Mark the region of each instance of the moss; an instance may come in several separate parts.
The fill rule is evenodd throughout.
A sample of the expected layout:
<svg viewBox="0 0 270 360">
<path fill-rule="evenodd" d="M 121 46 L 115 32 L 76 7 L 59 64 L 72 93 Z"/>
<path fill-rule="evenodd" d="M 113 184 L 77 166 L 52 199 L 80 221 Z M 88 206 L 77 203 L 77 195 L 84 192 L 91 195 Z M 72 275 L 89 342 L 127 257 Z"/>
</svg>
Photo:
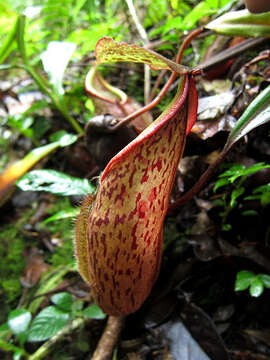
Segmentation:
<svg viewBox="0 0 270 360">
<path fill-rule="evenodd" d="M 63 241 L 62 245 L 56 248 L 55 251 L 50 258 L 49 261 L 54 267 L 56 267 L 60 265 L 67 265 L 72 263 L 75 261 L 74 254 L 74 250 L 72 238 Z"/>
<path fill-rule="evenodd" d="M 3 133 L 0 129 L 0 151 L 1 155 L 0 160 L 0 173 L 2 173 L 6 167 L 9 161 L 9 151 L 8 153 L 9 140 L 4 138 L 3 137 Z"/>
<path fill-rule="evenodd" d="M 42 224 L 41 228 L 45 229 L 51 233 L 55 239 L 56 244 L 54 253 L 49 256 L 50 257 L 45 260 L 54 266 L 52 267 L 57 267 L 61 265 L 65 265 L 70 264 L 74 262 L 74 254 L 73 239 L 74 235 L 73 226 L 74 220 L 69 218 L 67 219 L 63 219 L 50 222 L 46 224 Z M 60 198 L 56 198 L 55 204 L 47 211 L 48 215 L 52 215 L 60 211 L 70 208 L 70 203 L 68 198 L 62 198 L 58 197 Z"/>
<path fill-rule="evenodd" d="M 25 244 L 23 237 L 16 228 L 12 225 L 8 225 L 1 228 L 0 239 L 1 246 L 0 249 L 0 256 L 1 260 L 0 265 L 0 281 L 2 289 L 4 292 L 6 303 L 10 305 L 20 296 L 21 292 L 21 285 L 19 280 L 25 265 L 25 261 L 22 254 Z"/>
</svg>

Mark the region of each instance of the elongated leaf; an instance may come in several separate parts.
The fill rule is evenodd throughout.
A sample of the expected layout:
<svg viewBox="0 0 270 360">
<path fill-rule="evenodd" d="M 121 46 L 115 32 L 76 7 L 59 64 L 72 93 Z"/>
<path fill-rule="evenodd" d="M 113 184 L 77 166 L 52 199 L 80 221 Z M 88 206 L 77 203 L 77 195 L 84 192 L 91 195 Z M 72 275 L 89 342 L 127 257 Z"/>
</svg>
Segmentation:
<svg viewBox="0 0 270 360">
<path fill-rule="evenodd" d="M 167 110 L 154 122 L 110 161 L 102 175 L 96 199 L 91 206 L 91 199 L 87 199 L 83 205 L 76 227 L 76 252 L 80 273 L 91 285 L 91 292 L 96 302 L 105 312 L 109 314 L 122 316 L 137 310 L 148 295 L 158 275 L 161 257 L 163 221 L 167 211 L 170 193 L 178 164 L 184 148 L 186 135 L 186 124 L 189 117 L 196 116 L 197 108 L 196 96 L 192 96 L 192 102 L 188 103 L 190 83 L 187 75 L 180 79 L 178 92 Z"/>
<path fill-rule="evenodd" d="M 41 58 L 43 65 L 45 71 L 49 74 L 50 80 L 56 93 L 60 95 L 64 95 L 64 90 L 62 84 L 64 73 L 70 59 L 76 47 L 76 43 L 53 41 L 48 44 L 47 50 L 41 54 Z"/>
<path fill-rule="evenodd" d="M 226 143 L 225 148 L 226 149 L 230 148 L 234 143 L 244 136 L 250 131 L 259 126 L 270 121 L 270 85 L 260 93 L 251 103 L 247 108 L 239 119 L 236 125 L 230 134 Z"/>
<path fill-rule="evenodd" d="M 59 309 L 54 306 L 49 306 L 40 312 L 34 320 L 30 328 L 28 338 L 27 340 L 33 342 L 46 340 L 54 335 L 66 325 L 68 320 L 70 316 L 69 313 L 63 311 Z"/>
<path fill-rule="evenodd" d="M 236 205 L 236 201 L 238 197 L 240 197 L 244 192 L 246 190 L 242 187 L 238 188 L 237 188 L 232 191 L 231 195 L 230 206 L 233 207 Z"/>
<path fill-rule="evenodd" d="M 48 170 L 45 169 L 41 170 L 34 170 L 30 172 L 24 176 L 17 182 L 17 186 L 24 191 L 45 191 L 50 192 L 54 194 L 65 196 L 78 195 L 84 195 L 95 192 L 95 187 L 91 185 L 87 179 L 83 179 L 72 177 L 60 172 L 53 170 Z"/>
<path fill-rule="evenodd" d="M 9 194 L 9 192 L 14 183 L 21 177 L 39 161 L 46 156 L 59 147 L 64 147 L 71 144 L 77 140 L 77 136 L 64 132 L 56 141 L 50 144 L 39 147 L 34 149 L 26 155 L 23 159 L 16 162 L 4 171 L 0 176 L 0 205 L 5 201 Z"/>
<path fill-rule="evenodd" d="M 253 192 L 254 195 L 249 196 L 245 198 L 245 200 L 258 199 L 261 201 L 261 205 L 264 206 L 268 206 L 266 205 L 270 204 L 270 183 L 268 183 L 268 184 L 260 186 L 254 189 Z"/>
<path fill-rule="evenodd" d="M 263 283 L 263 284 L 266 288 L 270 288 L 270 276 L 266 274 L 259 274 L 258 276 L 261 280 Z"/>
<path fill-rule="evenodd" d="M 8 35 L 5 40 L 0 49 L 0 64 L 2 64 L 9 55 L 12 49 L 12 46 L 14 41 L 16 37 L 16 33 L 18 25 L 18 17 L 14 23 L 13 27 Z"/>
<path fill-rule="evenodd" d="M 247 10 L 240 10 L 242 11 L 229 12 L 206 25 L 206 28 L 213 30 L 218 33 L 226 35 L 236 36 L 251 37 L 270 37 L 270 12 L 263 13 L 259 14 L 255 14 L 251 13 Z"/>
<path fill-rule="evenodd" d="M 46 224 L 53 221 L 60 220 L 68 218 L 75 218 L 79 213 L 79 208 L 72 208 L 73 207 L 63 210 L 60 211 L 51 216 L 45 220 L 44 219 L 43 224 Z"/>
<path fill-rule="evenodd" d="M 96 58 L 98 63 L 117 62 L 123 62 L 144 63 L 149 65 L 153 69 L 158 70 L 165 69 L 175 71 L 180 74 L 184 74 L 188 72 L 188 68 L 184 66 L 177 64 L 172 61 L 153 51 L 145 49 L 135 45 L 129 45 L 125 43 L 116 43 L 113 39 L 106 37 L 102 37 L 98 42 L 95 49 L 96 53 Z"/>
<path fill-rule="evenodd" d="M 78 139 L 77 135 L 73 134 L 70 134 L 63 130 L 61 130 L 54 133 L 50 136 L 50 140 L 54 142 L 58 142 L 60 147 L 64 147 L 68 146 L 72 144 Z"/>
<path fill-rule="evenodd" d="M 270 168 L 270 165 L 266 165 L 265 163 L 261 162 L 262 163 L 257 163 L 249 167 L 246 167 L 242 164 L 234 164 L 227 170 L 218 176 L 221 178 L 227 178 L 228 183 L 233 183 L 234 181 L 240 177 L 245 177 L 261 170 L 264 169 Z"/>
<path fill-rule="evenodd" d="M 2 205 L 8 197 L 10 192 L 11 188 L 17 179 L 18 179 L 41 159 L 59 147 L 59 143 L 55 142 L 35 149 L 33 150 L 21 160 L 16 162 L 1 174 L 0 179 L 0 204 Z"/>
<path fill-rule="evenodd" d="M 199 19 L 203 18 L 204 16 L 208 16 L 216 12 L 215 11 L 215 10 L 208 5 L 207 2 L 203 1 L 197 4 L 185 17 L 183 23 L 182 21 L 181 28 L 184 30 L 191 30 Z"/>
<path fill-rule="evenodd" d="M 229 184 L 230 183 L 228 179 L 226 178 L 222 179 L 219 179 L 215 184 L 213 189 L 215 193 L 217 189 L 224 186 Z"/>
<path fill-rule="evenodd" d="M 1 64 L 0 67 L 0 71 L 3 70 L 8 70 L 14 67 L 12 66 L 14 65 L 9 64 Z"/>
</svg>

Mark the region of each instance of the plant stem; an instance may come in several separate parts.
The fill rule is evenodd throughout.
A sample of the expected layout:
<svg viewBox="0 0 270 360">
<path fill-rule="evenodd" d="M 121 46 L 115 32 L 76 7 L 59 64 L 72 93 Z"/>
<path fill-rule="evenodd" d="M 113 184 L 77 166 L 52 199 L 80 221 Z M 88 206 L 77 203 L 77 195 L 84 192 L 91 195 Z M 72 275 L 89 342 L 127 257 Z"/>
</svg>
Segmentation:
<svg viewBox="0 0 270 360">
<path fill-rule="evenodd" d="M 18 16 L 18 24 L 16 27 L 17 32 L 16 34 L 17 38 L 17 42 L 18 48 L 22 58 L 24 66 L 22 66 L 28 73 L 39 87 L 41 91 L 49 97 L 54 105 L 62 114 L 69 122 L 76 132 L 80 135 L 84 133 L 83 129 L 81 127 L 73 117 L 69 113 L 64 102 L 59 99 L 51 90 L 47 85 L 45 81 L 34 69 L 30 64 L 26 53 L 25 46 L 24 34 L 25 24 L 25 16 Z"/>
<path fill-rule="evenodd" d="M 220 154 L 216 161 L 207 168 L 207 169 L 201 176 L 194 186 L 185 194 L 178 199 L 172 204 L 169 206 L 168 213 L 170 215 L 179 208 L 179 206 L 186 202 L 196 195 L 209 180 L 212 177 L 220 163 L 223 161 L 230 149 L 230 147 L 225 147 Z"/>
<path fill-rule="evenodd" d="M 0 348 L 4 350 L 4 351 L 11 352 L 11 351 L 15 353 L 21 353 L 27 360 L 29 356 L 23 348 L 19 347 L 16 346 L 9 342 L 7 342 L 2 339 L 0 339 Z"/>
<path fill-rule="evenodd" d="M 221 63 L 222 62 L 241 54 L 245 51 L 251 49 L 268 40 L 267 38 L 256 38 L 252 39 L 248 39 L 238 44 L 219 53 L 200 65 L 197 66 L 194 70 L 198 69 L 203 70 L 208 70 L 208 69 Z"/>
<path fill-rule="evenodd" d="M 147 46 L 149 43 L 149 41 L 147 33 L 144 28 L 140 22 L 138 17 L 132 0 L 126 0 L 126 2 L 133 20 L 140 36 L 143 42 L 144 46 Z M 149 67 L 145 63 L 144 68 L 144 101 L 145 105 L 149 102 L 150 92 L 151 75 L 151 71 Z"/>
<path fill-rule="evenodd" d="M 59 102 L 52 94 L 51 98 L 53 102 L 56 107 L 69 122 L 77 133 L 80 135 L 84 134 L 84 130 L 82 128 L 78 123 L 70 114 L 66 106 L 63 101 Z"/>
<path fill-rule="evenodd" d="M 111 355 L 112 353 L 119 336 L 124 324 L 124 317 L 121 317 L 109 316 L 105 329 L 101 338 L 100 339 L 96 349 L 93 355 L 89 360 L 107 360 L 111 359 Z"/>
</svg>

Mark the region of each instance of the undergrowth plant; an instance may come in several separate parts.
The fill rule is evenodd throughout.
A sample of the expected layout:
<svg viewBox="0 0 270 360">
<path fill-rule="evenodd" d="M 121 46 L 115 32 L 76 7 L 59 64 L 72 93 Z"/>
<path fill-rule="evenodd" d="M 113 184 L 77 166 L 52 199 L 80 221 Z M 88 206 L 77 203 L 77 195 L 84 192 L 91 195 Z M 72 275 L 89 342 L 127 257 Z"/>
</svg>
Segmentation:
<svg viewBox="0 0 270 360">
<path fill-rule="evenodd" d="M 215 183 L 214 190 L 215 193 L 218 189 L 226 187 L 221 198 L 216 200 L 215 204 L 223 207 L 223 211 L 219 213 L 222 218 L 222 226 L 223 230 L 231 230 L 231 225 L 227 223 L 228 216 L 231 212 L 237 205 L 240 197 L 245 194 L 246 189 L 244 183 L 248 176 L 257 172 L 264 169 L 270 168 L 270 165 L 263 163 L 258 163 L 246 168 L 243 164 L 235 164 L 227 165 L 228 169 L 219 175 L 219 180 Z M 252 191 L 257 195 L 251 195 L 244 198 L 245 200 L 258 199 L 260 200 L 262 205 L 266 206 L 269 202 L 269 186 L 265 185 L 257 188 Z M 248 215 L 246 211 L 242 215 Z"/>
<path fill-rule="evenodd" d="M 249 290 L 249 294 L 253 297 L 258 297 L 262 295 L 264 291 L 264 288 L 270 288 L 270 276 L 266 274 L 256 274 L 253 272 L 245 270 L 242 270 L 237 273 L 235 284 L 235 291 L 243 291 L 248 289 Z"/>
<path fill-rule="evenodd" d="M 71 295 L 66 292 L 59 292 L 51 297 L 52 305 L 45 307 L 32 321 L 32 313 L 28 310 L 22 308 L 14 310 L 9 313 L 7 322 L 0 327 L 0 347 L 13 352 L 13 358 L 18 359 L 22 357 L 32 360 L 37 360 L 44 357 L 48 351 L 46 348 L 41 346 L 34 354 L 30 355 L 27 352 L 24 347 L 26 342 L 38 342 L 48 340 L 57 334 L 60 336 L 65 334 L 72 324 L 74 328 L 78 327 L 83 324 L 84 319 L 104 319 L 106 316 L 97 305 L 93 304 L 87 307 L 84 307 L 84 302 L 80 300 L 74 301 Z M 6 343 L 4 339 L 12 333 L 18 341 L 19 345 L 14 345 L 11 343 Z"/>
</svg>

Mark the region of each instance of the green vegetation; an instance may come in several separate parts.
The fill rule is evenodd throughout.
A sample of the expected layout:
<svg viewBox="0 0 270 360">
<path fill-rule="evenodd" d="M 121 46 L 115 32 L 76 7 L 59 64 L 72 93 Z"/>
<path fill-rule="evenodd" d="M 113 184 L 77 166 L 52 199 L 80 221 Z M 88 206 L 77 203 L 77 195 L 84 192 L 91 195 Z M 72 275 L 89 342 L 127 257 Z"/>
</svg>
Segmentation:
<svg viewBox="0 0 270 360">
<path fill-rule="evenodd" d="M 5 300 L 8 305 L 12 307 L 16 304 L 16 301 L 21 293 L 21 285 L 19 280 L 25 265 L 25 261 L 22 255 L 23 250 L 25 246 L 25 240 L 19 229 L 14 226 L 14 224 L 9 224 L 1 228 L 0 238 L 1 242 L 0 253 L 1 260 L 0 265 L 0 279 L 2 296 Z"/>
<path fill-rule="evenodd" d="M 223 230 L 231 230 L 231 225 L 227 223 L 228 216 L 235 207 L 241 203 L 240 196 L 246 200 L 258 199 L 264 207 L 269 203 L 269 185 L 261 186 L 253 190 L 254 195 L 244 197 L 246 189 L 244 184 L 248 176 L 249 176 L 261 170 L 270 168 L 270 165 L 262 163 L 258 163 L 246 168 L 243 164 L 227 164 L 226 166 L 228 169 L 219 175 L 219 179 L 216 183 L 214 187 L 215 192 L 219 189 L 225 186 L 226 188 L 221 197 L 215 201 L 215 205 L 223 207 L 223 210 L 219 213 L 222 218 L 222 224 Z M 245 211 L 241 213 L 244 215 L 253 215 L 256 213 L 253 211 Z"/>
<path fill-rule="evenodd" d="M 243 270 L 243 271 L 238 272 L 237 275 L 235 283 L 235 291 L 243 291 L 249 289 L 249 294 L 253 297 L 257 297 L 261 296 L 264 290 L 264 288 L 270 288 L 270 276 L 266 274 L 256 274 L 250 271 Z"/>
</svg>

